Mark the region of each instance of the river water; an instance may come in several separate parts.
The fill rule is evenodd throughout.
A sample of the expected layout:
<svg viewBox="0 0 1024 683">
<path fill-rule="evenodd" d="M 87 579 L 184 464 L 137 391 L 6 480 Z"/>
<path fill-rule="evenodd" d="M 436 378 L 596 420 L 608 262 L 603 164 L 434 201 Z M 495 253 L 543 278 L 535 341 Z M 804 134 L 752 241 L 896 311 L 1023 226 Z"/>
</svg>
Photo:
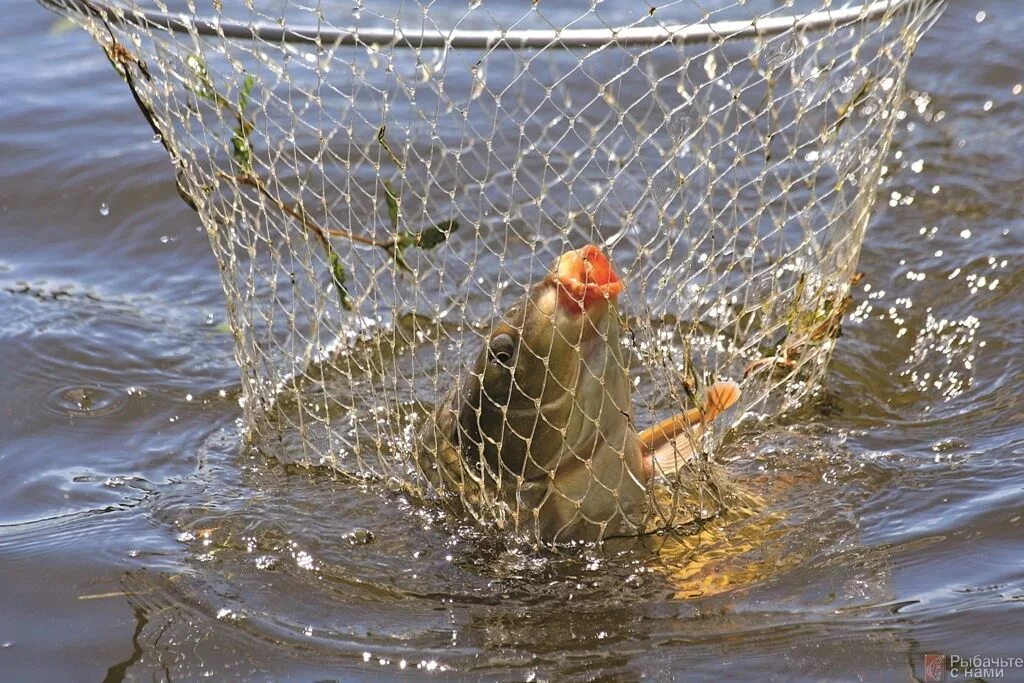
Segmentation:
<svg viewBox="0 0 1024 683">
<path fill-rule="evenodd" d="M 650 559 L 559 559 L 498 552 L 451 534 L 421 510 L 319 471 L 292 467 L 238 451 L 239 385 L 215 262 L 197 218 L 175 193 L 167 157 L 92 39 L 30 2 L 10 7 L 0 28 L 0 477 L 0 677 L 4 680 L 352 680 L 408 677 L 530 679 L 612 678 L 776 680 L 924 680 L 924 654 L 1024 658 L 1024 336 L 1024 68 L 1024 16 L 1015 0 L 963 0 L 952 4 L 921 45 L 907 80 L 913 96 L 900 123 L 859 266 L 865 273 L 831 365 L 824 398 L 772 424 L 736 435 L 727 467 L 774 493 L 765 558 L 755 578 L 689 592 Z M 1024 669 L 1006 668 L 1003 680 L 1024 680 Z"/>
</svg>

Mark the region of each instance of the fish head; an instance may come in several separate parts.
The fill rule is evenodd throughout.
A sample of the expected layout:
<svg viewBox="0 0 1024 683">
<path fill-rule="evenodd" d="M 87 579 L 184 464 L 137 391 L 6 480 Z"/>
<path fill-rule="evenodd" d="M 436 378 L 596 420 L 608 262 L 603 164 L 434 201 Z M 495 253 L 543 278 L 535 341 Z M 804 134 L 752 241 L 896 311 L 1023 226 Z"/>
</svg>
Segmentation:
<svg viewBox="0 0 1024 683">
<path fill-rule="evenodd" d="M 601 434 L 629 429 L 630 387 L 623 362 L 616 300 L 625 287 L 607 256 L 592 245 L 560 255 L 545 278 L 516 303 L 492 329 L 475 361 L 463 398 L 456 430 L 466 460 L 486 466 L 492 474 L 521 482 L 555 478 L 558 470 L 585 463 L 591 457 L 601 440 L 622 440 L 622 435 Z"/>
</svg>

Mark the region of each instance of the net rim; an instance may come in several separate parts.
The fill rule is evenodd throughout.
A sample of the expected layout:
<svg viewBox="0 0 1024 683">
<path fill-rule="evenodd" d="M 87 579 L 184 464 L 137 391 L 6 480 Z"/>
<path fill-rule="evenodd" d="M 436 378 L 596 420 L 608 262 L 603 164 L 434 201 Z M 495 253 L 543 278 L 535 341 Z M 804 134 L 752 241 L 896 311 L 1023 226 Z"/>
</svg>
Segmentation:
<svg viewBox="0 0 1024 683">
<path fill-rule="evenodd" d="M 906 9 L 911 5 L 926 6 L 942 0 L 878 0 L 836 10 L 823 9 L 800 16 L 792 15 L 751 19 L 666 25 L 655 27 L 623 27 L 596 29 L 506 30 L 430 30 L 408 31 L 401 28 L 334 28 L 311 25 L 289 27 L 262 22 L 245 23 L 130 7 L 105 0 L 38 0 L 43 4 L 55 8 L 72 9 L 82 14 L 103 16 L 107 20 L 148 28 L 243 40 L 256 40 L 278 43 L 325 45 L 337 47 L 456 48 L 508 49 L 513 50 L 557 47 L 563 49 L 596 48 L 612 45 L 620 47 L 650 46 L 665 44 L 701 44 L 775 36 L 789 32 L 811 32 L 870 22 Z"/>
</svg>

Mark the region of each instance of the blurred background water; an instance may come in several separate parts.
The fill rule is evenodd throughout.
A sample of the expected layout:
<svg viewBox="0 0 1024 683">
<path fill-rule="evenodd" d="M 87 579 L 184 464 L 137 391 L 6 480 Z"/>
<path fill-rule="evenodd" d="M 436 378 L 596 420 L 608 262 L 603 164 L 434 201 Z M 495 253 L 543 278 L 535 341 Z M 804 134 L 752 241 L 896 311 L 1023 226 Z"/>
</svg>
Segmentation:
<svg viewBox="0 0 1024 683">
<path fill-rule="evenodd" d="M 954 2 L 920 47 L 907 80 L 912 91 L 896 135 L 860 266 L 865 273 L 829 372 L 825 397 L 793 416 L 737 435 L 727 455 L 730 471 L 772 493 L 772 572 L 708 596 L 680 600 L 655 562 L 582 557 L 577 563 L 495 552 L 449 533 L 428 515 L 380 492 L 338 481 L 325 471 L 297 469 L 238 451 L 238 381 L 215 262 L 196 216 L 176 195 L 168 159 L 98 47 L 31 2 L 9 7 L 0 30 L 0 450 L 0 678 L 10 680 L 368 679 L 423 675 L 475 678 L 670 678 L 923 680 L 924 653 L 1024 657 L 1024 378 L 1019 349 L 1024 341 L 1024 212 L 1019 201 L 1024 184 L 1024 16 L 1014 0 Z M 1024 670 L 1007 671 L 1005 680 L 1024 680 Z"/>
</svg>

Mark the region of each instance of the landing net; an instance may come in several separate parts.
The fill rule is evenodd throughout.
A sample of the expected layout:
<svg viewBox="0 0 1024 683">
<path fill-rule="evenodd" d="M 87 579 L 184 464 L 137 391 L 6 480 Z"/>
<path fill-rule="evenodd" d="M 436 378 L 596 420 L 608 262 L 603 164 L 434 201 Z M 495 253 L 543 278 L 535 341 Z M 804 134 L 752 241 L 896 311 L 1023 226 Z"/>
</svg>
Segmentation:
<svg viewBox="0 0 1024 683">
<path fill-rule="evenodd" d="M 700 433 L 690 429 L 691 456 L 675 471 L 640 482 L 650 497 L 643 528 L 681 528 L 714 515 L 723 503 L 710 463 L 726 432 L 743 414 L 771 415 L 799 404 L 818 384 L 835 343 L 884 160 L 902 104 L 905 71 L 916 44 L 944 4 L 933 0 L 893 0 L 857 5 L 818 0 L 613 1 L 583 3 L 392 0 L 344 3 L 251 0 L 245 3 L 42 0 L 86 28 L 106 52 L 172 159 L 179 192 L 201 217 L 220 269 L 242 382 L 246 433 L 251 443 L 286 460 L 332 467 L 444 500 L 455 498 L 482 523 L 551 541 L 537 522 L 537 507 L 557 506 L 607 533 L 607 516 L 531 471 L 557 466 L 531 458 L 512 464 L 484 456 L 484 443 L 455 445 L 457 481 L 426 472 L 423 438 L 447 396 L 466 397 L 475 361 L 506 310 L 568 253 L 592 243 L 608 256 L 624 286 L 617 311 L 621 363 L 632 387 L 632 421 L 637 430 L 703 403 L 713 380 L 732 379 L 743 388 L 739 404 Z M 615 484 L 594 476 L 588 486 L 612 494 L 602 505 L 620 506 Z M 590 452 L 562 454 L 586 468 Z M 607 400 L 601 410 L 630 410 Z"/>
</svg>

